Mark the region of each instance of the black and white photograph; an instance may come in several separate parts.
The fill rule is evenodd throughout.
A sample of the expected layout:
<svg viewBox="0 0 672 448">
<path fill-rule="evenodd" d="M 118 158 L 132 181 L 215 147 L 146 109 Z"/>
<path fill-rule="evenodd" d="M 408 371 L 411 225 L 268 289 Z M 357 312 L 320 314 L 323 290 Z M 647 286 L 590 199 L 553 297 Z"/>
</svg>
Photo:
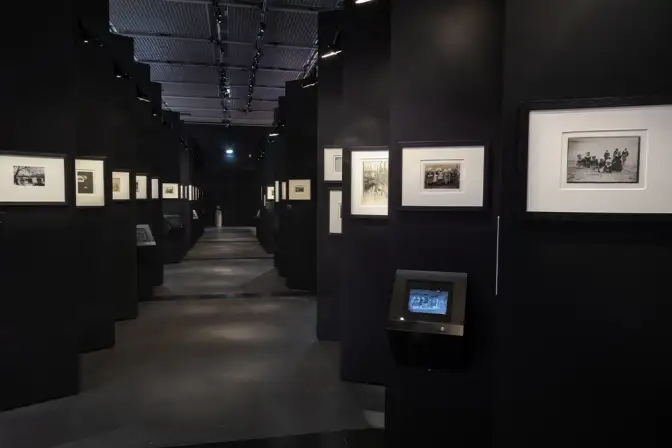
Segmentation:
<svg viewBox="0 0 672 448">
<path fill-rule="evenodd" d="M 639 183 L 639 171 L 640 149 L 641 140 L 639 136 L 615 136 L 611 137 L 569 137 L 567 148 L 567 183 L 603 183 L 626 184 Z"/>
<path fill-rule="evenodd" d="M 121 191 L 121 179 L 118 177 L 113 177 L 112 180 L 112 191 L 115 193 L 117 193 Z"/>
<path fill-rule="evenodd" d="M 334 172 L 339 173 L 343 172 L 342 171 L 342 155 L 336 155 L 338 156 L 334 156 Z"/>
<path fill-rule="evenodd" d="M 387 205 L 388 201 L 388 187 L 389 171 L 387 158 L 380 160 L 367 160 L 363 161 L 363 186 L 361 202 L 362 205 Z"/>
<path fill-rule="evenodd" d="M 77 170 L 77 194 L 94 194 L 94 172 L 89 170 Z"/>
<path fill-rule="evenodd" d="M 45 168 L 37 166 L 18 166 L 14 165 L 14 185 L 21 186 L 45 186 Z"/>
<path fill-rule="evenodd" d="M 460 189 L 460 178 L 461 164 L 454 162 L 432 162 L 424 164 L 424 190 L 449 189 Z"/>
<path fill-rule="evenodd" d="M 171 195 L 175 193 L 175 188 L 172 186 L 167 186 L 165 189 L 165 193 L 167 194 L 171 194 Z"/>
<path fill-rule="evenodd" d="M 303 186 L 295 186 L 294 188 L 294 192 L 297 193 L 304 193 L 305 191 L 305 187 Z"/>
</svg>

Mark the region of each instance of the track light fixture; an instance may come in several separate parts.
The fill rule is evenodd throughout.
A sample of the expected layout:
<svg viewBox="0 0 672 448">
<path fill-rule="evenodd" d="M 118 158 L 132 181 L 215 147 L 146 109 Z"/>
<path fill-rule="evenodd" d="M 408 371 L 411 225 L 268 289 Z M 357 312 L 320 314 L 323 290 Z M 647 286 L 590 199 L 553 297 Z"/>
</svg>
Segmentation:
<svg viewBox="0 0 672 448">
<path fill-rule="evenodd" d="M 321 56 L 322 59 L 326 59 L 335 56 L 339 54 L 343 51 L 340 45 L 340 28 L 336 33 L 331 45 L 328 46 L 327 51 L 323 54 Z"/>
<path fill-rule="evenodd" d="M 372 2 L 375 0 L 355 0 L 355 4 L 363 4 Z"/>
</svg>

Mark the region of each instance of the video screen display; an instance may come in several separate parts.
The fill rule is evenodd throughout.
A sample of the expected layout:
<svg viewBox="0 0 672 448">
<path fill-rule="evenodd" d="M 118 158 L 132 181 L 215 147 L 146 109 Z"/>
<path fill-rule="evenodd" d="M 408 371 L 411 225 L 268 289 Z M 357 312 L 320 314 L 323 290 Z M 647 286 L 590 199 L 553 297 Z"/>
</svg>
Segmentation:
<svg viewBox="0 0 672 448">
<path fill-rule="evenodd" d="M 408 305 L 410 313 L 434 314 L 439 315 L 445 315 L 448 313 L 449 295 L 450 295 L 449 291 L 424 289 L 410 289 Z"/>
</svg>

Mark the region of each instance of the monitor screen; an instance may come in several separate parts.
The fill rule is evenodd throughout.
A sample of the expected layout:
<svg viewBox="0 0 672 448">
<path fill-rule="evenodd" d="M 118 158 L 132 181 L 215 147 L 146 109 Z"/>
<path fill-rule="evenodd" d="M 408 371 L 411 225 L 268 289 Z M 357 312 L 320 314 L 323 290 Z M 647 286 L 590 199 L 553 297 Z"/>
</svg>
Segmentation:
<svg viewBox="0 0 672 448">
<path fill-rule="evenodd" d="M 433 314 L 440 315 L 446 315 L 448 312 L 448 305 L 450 292 L 446 290 L 432 289 L 409 289 L 408 308 L 411 313 Z"/>
</svg>

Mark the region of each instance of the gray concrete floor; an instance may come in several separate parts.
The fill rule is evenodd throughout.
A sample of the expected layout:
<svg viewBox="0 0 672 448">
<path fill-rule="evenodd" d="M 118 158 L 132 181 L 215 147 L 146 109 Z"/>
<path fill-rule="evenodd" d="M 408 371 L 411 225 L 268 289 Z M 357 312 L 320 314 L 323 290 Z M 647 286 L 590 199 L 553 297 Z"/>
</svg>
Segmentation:
<svg viewBox="0 0 672 448">
<path fill-rule="evenodd" d="M 113 349 L 82 356 L 82 393 L 75 396 L 0 414 L 0 448 L 22 447 L 97 448 L 153 447 L 272 437 L 369 427 L 364 417 L 361 405 L 349 386 L 339 381 L 337 345 L 315 340 L 315 302 L 313 297 L 280 297 L 264 296 L 258 285 L 259 298 L 207 299 L 184 299 L 141 303 L 139 319 L 117 324 L 117 344 Z M 275 289 L 282 286 L 268 260 L 236 260 L 235 251 L 227 250 L 228 259 L 188 260 L 167 271 L 166 283 L 183 294 L 225 289 L 243 289 L 251 282 Z M 209 230 L 191 254 L 213 251 L 207 245 L 253 239 L 250 229 Z M 244 268 L 233 269 L 239 261 L 248 261 Z"/>
</svg>

